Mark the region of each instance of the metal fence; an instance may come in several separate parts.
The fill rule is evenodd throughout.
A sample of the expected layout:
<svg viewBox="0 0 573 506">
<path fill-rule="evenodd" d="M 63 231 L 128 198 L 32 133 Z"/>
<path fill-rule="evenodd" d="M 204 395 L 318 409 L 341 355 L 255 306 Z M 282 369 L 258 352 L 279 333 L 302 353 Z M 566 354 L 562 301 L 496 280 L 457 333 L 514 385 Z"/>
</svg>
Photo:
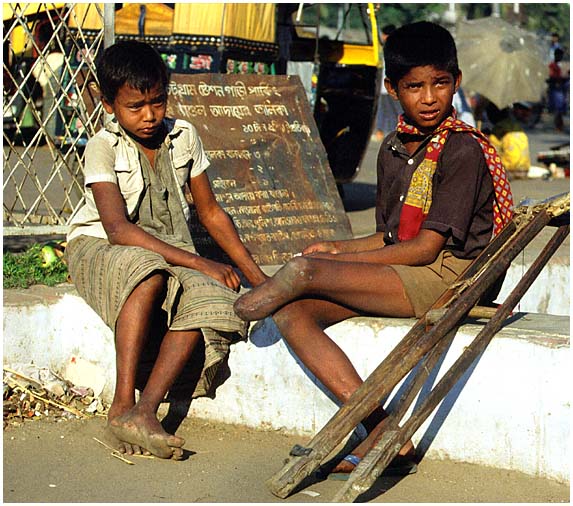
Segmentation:
<svg viewBox="0 0 573 506">
<path fill-rule="evenodd" d="M 101 123 L 103 109 L 96 99 L 92 82 L 95 74 L 94 57 L 104 44 L 104 30 L 89 30 L 83 28 L 86 15 L 104 17 L 103 9 L 96 4 L 81 4 L 47 3 L 43 4 L 3 3 L 3 157 L 3 232 L 4 236 L 17 235 L 57 234 L 65 233 L 67 223 L 83 202 L 83 185 L 81 168 L 85 143 Z"/>
</svg>

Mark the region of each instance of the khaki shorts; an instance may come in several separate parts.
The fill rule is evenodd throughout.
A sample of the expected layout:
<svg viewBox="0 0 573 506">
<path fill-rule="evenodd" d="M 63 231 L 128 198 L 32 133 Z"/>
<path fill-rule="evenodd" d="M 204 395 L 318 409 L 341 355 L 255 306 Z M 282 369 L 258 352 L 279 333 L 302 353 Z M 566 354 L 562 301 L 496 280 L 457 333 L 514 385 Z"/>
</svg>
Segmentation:
<svg viewBox="0 0 573 506">
<path fill-rule="evenodd" d="M 445 250 L 440 253 L 435 261 L 431 264 L 423 266 L 391 265 L 401 279 L 406 294 L 415 312 L 415 316 L 419 318 L 424 315 L 433 304 L 453 283 L 464 270 L 472 263 L 473 259 L 460 259 L 456 257 L 449 251 Z"/>
</svg>

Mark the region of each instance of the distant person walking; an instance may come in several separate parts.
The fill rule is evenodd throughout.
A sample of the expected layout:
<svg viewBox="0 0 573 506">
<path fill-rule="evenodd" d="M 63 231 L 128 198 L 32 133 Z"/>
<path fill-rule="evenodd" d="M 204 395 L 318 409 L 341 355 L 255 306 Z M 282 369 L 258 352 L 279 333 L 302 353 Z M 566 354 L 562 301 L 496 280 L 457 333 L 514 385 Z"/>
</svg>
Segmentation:
<svg viewBox="0 0 573 506">
<path fill-rule="evenodd" d="M 564 51 L 560 48 L 555 48 L 553 61 L 549 65 L 548 92 L 548 111 L 554 114 L 554 126 L 559 131 L 563 131 L 564 127 L 563 115 L 567 112 L 567 97 L 569 89 L 569 70 L 566 69 L 563 61 Z"/>
<path fill-rule="evenodd" d="M 551 40 L 549 54 L 549 61 L 551 62 L 554 60 L 555 56 L 555 50 L 558 49 L 564 50 L 560 42 L 560 37 L 558 33 L 554 32 L 551 36 Z"/>
</svg>

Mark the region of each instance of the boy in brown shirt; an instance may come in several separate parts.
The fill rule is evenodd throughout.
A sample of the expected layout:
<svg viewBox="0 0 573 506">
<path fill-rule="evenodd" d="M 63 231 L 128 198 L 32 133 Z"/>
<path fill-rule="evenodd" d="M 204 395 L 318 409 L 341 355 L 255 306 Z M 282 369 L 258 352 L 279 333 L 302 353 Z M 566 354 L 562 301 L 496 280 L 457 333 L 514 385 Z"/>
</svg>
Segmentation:
<svg viewBox="0 0 573 506">
<path fill-rule="evenodd" d="M 343 404 L 363 382 L 344 352 L 323 332 L 326 327 L 355 316 L 387 316 L 404 317 L 421 316 L 471 262 L 511 217 L 512 197 L 504 170 L 495 151 L 481 133 L 456 119 L 451 100 L 462 82 L 454 40 L 448 31 L 436 24 L 422 22 L 401 27 L 389 36 L 384 51 L 386 71 L 385 85 L 389 94 L 400 103 L 404 111 L 396 131 L 385 139 L 378 154 L 377 233 L 368 237 L 344 241 L 322 242 L 311 245 L 281 268 L 273 277 L 238 299 L 234 306 L 238 315 L 245 320 L 256 320 L 272 315 L 283 336 L 303 363 Z M 333 470 L 339 473 L 349 473 L 382 434 L 387 413 L 380 406 L 362 422 L 369 436 Z M 413 459 L 414 449 L 411 440 L 400 450 L 398 459 Z"/>
</svg>

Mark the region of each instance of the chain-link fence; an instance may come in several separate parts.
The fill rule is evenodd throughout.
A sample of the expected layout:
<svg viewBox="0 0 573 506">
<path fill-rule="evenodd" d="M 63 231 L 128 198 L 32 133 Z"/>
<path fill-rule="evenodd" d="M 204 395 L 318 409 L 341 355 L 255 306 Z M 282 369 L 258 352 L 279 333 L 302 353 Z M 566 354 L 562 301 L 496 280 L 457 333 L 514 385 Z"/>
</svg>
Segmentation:
<svg viewBox="0 0 573 506">
<path fill-rule="evenodd" d="M 56 234 L 65 232 L 66 224 L 82 203 L 82 176 L 81 167 L 85 143 L 101 122 L 103 111 L 90 84 L 95 72 L 94 57 L 104 44 L 104 32 L 101 28 L 104 15 L 102 4 L 28 3 L 3 3 L 3 156 L 3 232 L 5 236 L 16 235 Z"/>
</svg>

